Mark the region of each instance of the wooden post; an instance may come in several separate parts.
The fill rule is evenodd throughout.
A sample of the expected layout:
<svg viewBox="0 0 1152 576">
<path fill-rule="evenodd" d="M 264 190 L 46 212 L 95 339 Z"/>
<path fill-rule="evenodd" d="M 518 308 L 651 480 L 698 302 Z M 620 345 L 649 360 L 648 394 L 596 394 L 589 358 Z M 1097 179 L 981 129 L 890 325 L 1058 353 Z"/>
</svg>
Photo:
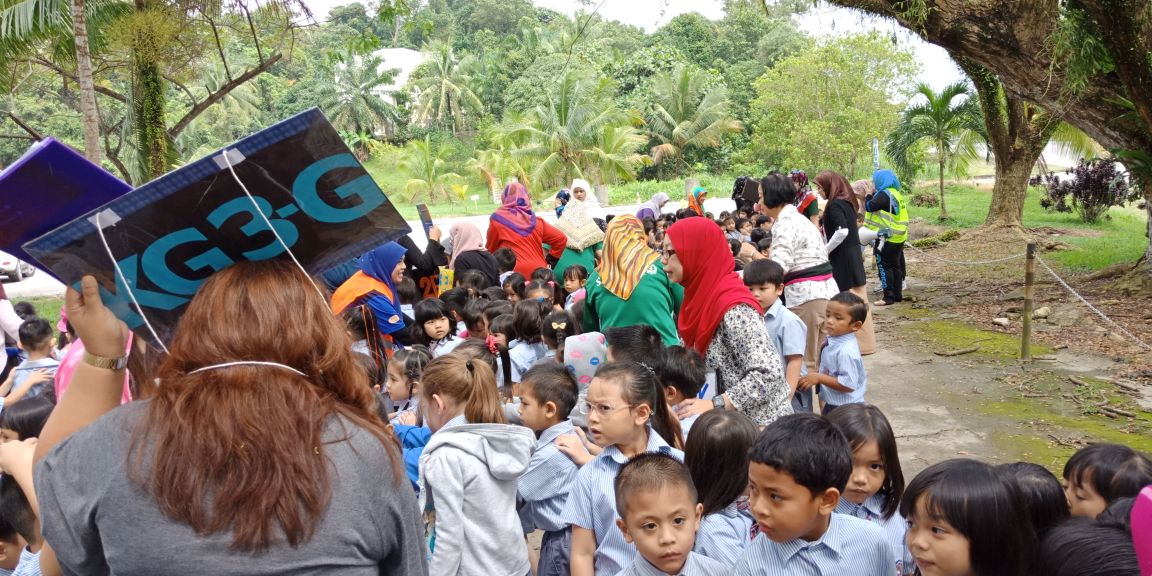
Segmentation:
<svg viewBox="0 0 1152 576">
<path fill-rule="evenodd" d="M 700 186 L 700 180 L 695 178 L 690 178 L 685 180 L 685 186 L 684 184 L 685 194 L 685 199 L 687 199 L 694 188 Z"/>
<path fill-rule="evenodd" d="M 1034 290 L 1035 264 L 1035 241 L 1027 244 L 1024 293 L 1020 361 L 1032 361 L 1031 350 L 1032 321 Z"/>
</svg>

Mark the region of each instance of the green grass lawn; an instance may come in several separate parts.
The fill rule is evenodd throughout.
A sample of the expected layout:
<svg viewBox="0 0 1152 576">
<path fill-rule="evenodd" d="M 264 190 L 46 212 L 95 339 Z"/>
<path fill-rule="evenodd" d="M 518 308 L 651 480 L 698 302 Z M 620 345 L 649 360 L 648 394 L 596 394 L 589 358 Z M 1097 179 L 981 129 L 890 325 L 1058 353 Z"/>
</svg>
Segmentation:
<svg viewBox="0 0 1152 576">
<path fill-rule="evenodd" d="M 1094 224 L 1083 223 L 1076 212 L 1065 213 L 1047 212 L 1039 204 L 1041 191 L 1032 187 L 1026 200 L 1023 217 L 1023 225 L 1028 228 L 1049 227 L 1069 232 L 1054 239 L 1072 246 L 1074 250 L 1056 251 L 1046 256 L 1071 270 L 1080 272 L 1097 270 L 1120 262 L 1135 262 L 1144 252 L 1147 242 L 1145 237 L 1146 221 L 1144 213 L 1134 205 L 1121 208 L 1115 207 L 1108 212 L 1109 218 Z M 912 215 L 924 217 L 929 223 L 958 228 L 971 228 L 980 226 L 986 217 L 991 198 L 991 182 L 976 187 L 956 184 L 945 184 L 945 194 L 950 220 L 942 223 L 936 219 L 940 208 L 912 207 Z M 935 192 L 936 188 L 921 182 L 918 190 Z"/>
<path fill-rule="evenodd" d="M 12 300 L 14 304 L 20 302 L 30 302 L 36 309 L 38 317 L 48 320 L 54 328 L 60 317 L 60 312 L 64 302 L 63 298 L 45 297 L 36 297 L 34 298 L 17 298 Z"/>
</svg>

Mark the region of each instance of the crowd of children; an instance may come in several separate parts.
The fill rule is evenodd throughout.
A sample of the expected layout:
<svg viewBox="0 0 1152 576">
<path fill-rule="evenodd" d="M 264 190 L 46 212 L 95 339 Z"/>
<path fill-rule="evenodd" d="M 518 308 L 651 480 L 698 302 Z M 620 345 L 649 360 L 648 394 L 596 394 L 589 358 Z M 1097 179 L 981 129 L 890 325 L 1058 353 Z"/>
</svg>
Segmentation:
<svg viewBox="0 0 1152 576">
<path fill-rule="evenodd" d="M 759 306 L 792 395 L 793 412 L 761 428 L 740 411 L 722 407 L 689 417 L 676 409 L 688 400 L 710 398 L 721 387 L 696 349 L 666 345 L 656 329 L 642 324 L 586 333 L 582 319 L 587 268 L 572 264 L 558 280 L 544 267 L 526 277 L 515 271 L 516 254 L 502 248 L 492 254 L 501 275 L 495 287 L 484 274 L 459 274 L 454 289 L 420 300 L 410 279 L 395 283 L 403 329 L 381 339 L 372 305 L 349 306 L 343 313 L 353 345 L 374 383 L 381 419 L 389 422 L 402 448 L 406 470 L 424 518 L 427 566 L 432 575 L 554 576 L 749 575 L 985 576 L 1139 574 L 1130 521 L 1134 498 L 1152 482 L 1152 460 L 1126 447 L 1102 443 L 1082 449 L 1066 463 L 1062 482 L 1041 466 L 1019 463 L 994 466 L 968 459 L 945 460 L 928 467 L 905 485 L 894 429 L 880 409 L 867 403 L 868 380 L 856 338 L 869 308 L 858 296 L 846 291 L 828 300 L 823 330 L 826 338 L 816 371 L 804 366 L 807 326 L 780 301 L 787 280 L 781 266 L 767 257 L 747 258 L 742 279 Z M 20 328 L 20 346 L 26 357 L 0 385 L 0 485 L 0 575 L 39 573 L 37 554 L 42 544 L 34 512 L 28 439 L 36 437 L 52 409 L 55 338 L 50 323 L 30 315 Z M 770 221 L 724 214 L 720 220 L 737 255 L 749 244 L 764 256 L 770 253 Z M 658 247 L 669 218 L 648 219 L 651 245 Z M 536 531 L 542 534 L 538 552 L 528 541 Z"/>
</svg>

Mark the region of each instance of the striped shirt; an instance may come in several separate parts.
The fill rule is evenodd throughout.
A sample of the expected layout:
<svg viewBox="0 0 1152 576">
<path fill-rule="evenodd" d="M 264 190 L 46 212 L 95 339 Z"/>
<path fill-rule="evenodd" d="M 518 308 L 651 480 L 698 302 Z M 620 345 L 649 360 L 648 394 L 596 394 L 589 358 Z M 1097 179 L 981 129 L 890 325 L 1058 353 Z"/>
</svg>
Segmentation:
<svg viewBox="0 0 1152 576">
<path fill-rule="evenodd" d="M 696 536 L 694 551 L 702 555 L 720 562 L 730 569 L 738 562 L 751 541 L 751 529 L 753 522 L 748 516 L 740 513 L 738 502 L 734 502 L 723 509 L 708 515 L 703 518 Z"/>
<path fill-rule="evenodd" d="M 886 495 L 878 493 L 868 498 L 862 505 L 855 504 L 842 497 L 835 511 L 837 513 L 852 516 L 872 522 L 884 529 L 896 560 L 895 576 L 903 576 L 915 574 L 915 561 L 906 545 L 907 524 L 904 518 L 897 512 L 885 521 L 882 516 L 882 511 L 886 502 Z"/>
<path fill-rule="evenodd" d="M 735 568 L 734 576 L 891 576 L 895 562 L 892 550 L 882 529 L 870 522 L 853 517 L 833 513 L 828 528 L 819 539 L 811 542 L 799 539 L 778 543 L 762 535 L 753 541 Z"/>
<path fill-rule="evenodd" d="M 839 384 L 852 389 L 851 393 L 834 390 L 827 386 L 821 386 L 820 395 L 826 403 L 836 406 L 853 403 L 864 403 L 867 381 L 861 354 L 855 333 L 848 333 L 837 336 L 829 336 L 826 345 L 820 353 L 820 373 L 827 375 L 834 376 Z"/>
<path fill-rule="evenodd" d="M 683 566 L 676 576 L 726 576 L 729 567 L 725 566 L 721 563 L 690 551 Z M 617 573 L 616 576 L 667 576 L 667 573 L 654 566 L 642 556 L 637 555 L 633 563 L 627 568 Z"/>
<path fill-rule="evenodd" d="M 21 552 L 19 561 L 14 571 L 12 572 L 13 576 L 41 576 L 40 556 L 40 552 L 33 553 L 25 546 Z"/>
<path fill-rule="evenodd" d="M 635 545 L 627 543 L 615 523 L 618 518 L 615 503 L 614 483 L 617 473 L 629 459 L 614 445 L 605 448 L 600 455 L 580 469 L 561 518 L 568 524 L 590 530 L 594 533 L 597 545 L 595 557 L 595 573 L 599 576 L 616 575 L 631 563 L 637 555 Z M 671 447 L 652 428 L 647 427 L 648 441 L 645 452 L 660 452 L 672 455 L 678 460 L 683 461 L 683 453 Z"/>
<path fill-rule="evenodd" d="M 518 481 L 518 496 L 521 502 L 519 513 L 524 532 L 529 533 L 538 529 L 550 532 L 564 529 L 567 525 L 562 516 L 569 491 L 579 469 L 568 456 L 558 450 L 555 444 L 556 437 L 574 432 L 573 424 L 567 420 L 544 430 L 541 434 L 527 469 Z"/>
</svg>

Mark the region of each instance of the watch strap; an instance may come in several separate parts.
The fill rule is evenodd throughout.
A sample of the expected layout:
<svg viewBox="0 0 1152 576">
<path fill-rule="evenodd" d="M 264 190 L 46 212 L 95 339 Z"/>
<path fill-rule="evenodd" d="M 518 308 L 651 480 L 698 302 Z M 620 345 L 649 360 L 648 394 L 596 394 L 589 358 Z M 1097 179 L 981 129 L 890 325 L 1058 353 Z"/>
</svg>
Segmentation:
<svg viewBox="0 0 1152 576">
<path fill-rule="evenodd" d="M 104 369 L 117 370 L 125 369 L 127 365 L 128 357 L 124 356 L 119 358 L 110 358 L 94 355 L 86 350 L 82 358 L 83 362 L 91 366 Z"/>
</svg>

